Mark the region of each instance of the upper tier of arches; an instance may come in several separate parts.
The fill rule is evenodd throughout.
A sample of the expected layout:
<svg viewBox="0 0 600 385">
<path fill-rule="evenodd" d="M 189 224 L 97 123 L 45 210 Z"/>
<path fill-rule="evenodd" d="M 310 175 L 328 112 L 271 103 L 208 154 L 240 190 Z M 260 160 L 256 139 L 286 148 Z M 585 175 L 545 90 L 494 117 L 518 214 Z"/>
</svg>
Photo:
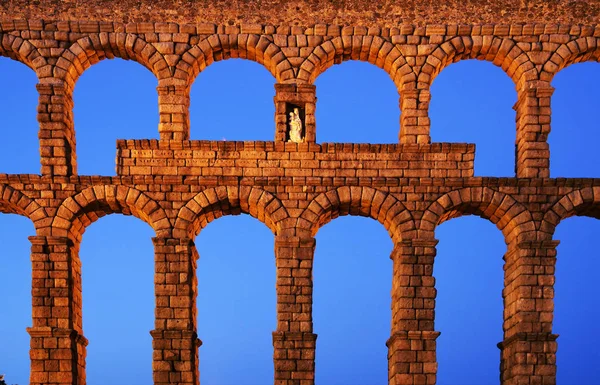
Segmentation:
<svg viewBox="0 0 600 385">
<path fill-rule="evenodd" d="M 517 177 L 549 177 L 549 155 L 547 137 L 550 130 L 550 111 L 545 106 L 552 94 L 551 81 L 560 70 L 574 63 L 600 60 L 599 36 L 595 28 L 558 25 L 485 25 L 380 28 L 324 26 L 301 28 L 259 26 L 243 30 L 239 27 L 131 24 L 127 26 L 112 24 L 96 30 L 74 22 L 67 25 L 44 23 L 42 29 L 5 29 L 0 32 L 0 55 L 22 62 L 34 70 L 39 80 L 40 103 L 38 117 L 40 124 L 40 138 L 54 138 L 51 147 L 64 147 L 52 151 L 54 159 L 42 161 L 42 175 L 72 175 L 77 173 L 72 93 L 81 74 L 99 61 L 116 57 L 140 63 L 156 77 L 158 85 L 160 123 L 158 129 L 162 140 L 189 140 L 189 120 L 190 88 L 199 74 L 212 63 L 230 58 L 242 58 L 260 63 L 273 75 L 278 85 L 305 87 L 302 92 L 315 93 L 310 87 L 321 74 L 334 65 L 350 60 L 364 61 L 383 69 L 389 76 L 400 96 L 401 113 L 399 143 L 431 143 L 428 113 L 431 84 L 446 67 L 455 62 L 474 58 L 490 62 L 499 67 L 511 78 L 517 91 L 516 154 Z M 307 141 L 315 141 L 314 102 L 303 101 L 306 107 Z M 274 133 L 275 139 L 285 137 L 285 124 L 278 122 Z M 284 96 L 276 95 L 277 102 L 296 103 L 292 92 Z M 286 114 L 280 107 L 275 113 L 280 121 Z"/>
</svg>

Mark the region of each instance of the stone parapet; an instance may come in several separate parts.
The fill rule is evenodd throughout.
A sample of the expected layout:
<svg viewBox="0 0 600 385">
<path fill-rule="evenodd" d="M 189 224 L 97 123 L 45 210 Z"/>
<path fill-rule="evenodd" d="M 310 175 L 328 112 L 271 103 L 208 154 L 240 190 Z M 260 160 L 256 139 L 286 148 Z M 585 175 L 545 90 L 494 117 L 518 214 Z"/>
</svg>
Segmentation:
<svg viewBox="0 0 600 385">
<path fill-rule="evenodd" d="M 208 141 L 184 141 L 129 140 L 118 142 L 117 161 L 117 171 L 119 175 L 235 176 L 276 177 L 390 177 L 394 178 L 415 177 L 473 177 L 473 170 L 475 146 L 471 144 L 445 143 L 423 144 L 399 144 L 305 143 Z"/>
</svg>

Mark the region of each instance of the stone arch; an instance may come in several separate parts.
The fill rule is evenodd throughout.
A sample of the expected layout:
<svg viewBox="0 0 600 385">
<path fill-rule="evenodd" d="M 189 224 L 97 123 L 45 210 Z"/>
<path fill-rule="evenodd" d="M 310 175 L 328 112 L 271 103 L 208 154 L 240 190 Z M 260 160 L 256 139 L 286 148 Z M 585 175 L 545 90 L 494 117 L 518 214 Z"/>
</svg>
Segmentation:
<svg viewBox="0 0 600 385">
<path fill-rule="evenodd" d="M 541 75 L 544 80 L 551 81 L 556 74 L 561 70 L 572 64 L 589 61 L 593 61 L 600 62 L 600 43 L 599 38 L 589 36 L 576 39 L 560 45 L 556 44 L 544 43 L 548 47 L 549 55 L 543 66 L 543 71 Z"/>
<path fill-rule="evenodd" d="M 415 80 L 413 69 L 407 62 L 398 47 L 390 42 L 378 36 L 339 36 L 324 42 L 315 48 L 301 64 L 297 78 L 311 84 L 315 81 L 317 77 L 335 64 L 339 64 L 348 60 L 355 60 L 364 61 L 373 64 L 387 72 L 390 77 L 394 82 L 398 90 L 405 84 Z"/>
<path fill-rule="evenodd" d="M 572 216 L 585 216 L 600 219 L 600 186 L 591 186 L 575 190 L 565 195 L 552 205 L 544 215 L 541 225 L 541 232 L 547 234 L 547 238 L 551 240 L 556 228 L 561 221 Z"/>
<path fill-rule="evenodd" d="M 154 200 L 135 188 L 119 185 L 99 185 L 87 188 L 75 195 L 64 200 L 58 209 L 49 229 L 50 235 L 56 236 L 69 237 L 78 243 L 87 227 L 101 217 L 108 214 L 119 213 L 126 215 L 133 215 L 147 223 L 154 229 L 158 237 L 168 237 L 171 232 L 171 224 L 163 208 Z"/>
<path fill-rule="evenodd" d="M 174 76 L 190 86 L 199 74 L 209 65 L 216 61 L 225 60 L 231 58 L 242 58 L 257 62 L 265 67 L 275 78 L 277 82 L 281 83 L 294 78 L 294 70 L 288 59 L 280 47 L 275 44 L 271 36 L 251 34 L 235 34 L 231 35 L 221 34 L 214 34 L 205 38 L 185 52 L 177 63 Z"/>
<path fill-rule="evenodd" d="M 166 55 L 153 45 L 135 34 L 127 33 L 100 33 L 89 35 L 81 38 L 72 44 L 69 48 L 64 50 L 57 61 L 53 76 L 65 80 L 73 89 L 77 80 L 85 70 L 102 60 L 117 57 L 127 60 L 132 60 L 141 64 L 149 70 L 159 79 L 168 78 L 172 76 L 171 70 L 165 58 Z"/>
<path fill-rule="evenodd" d="M 443 69 L 451 64 L 461 60 L 474 59 L 488 61 L 499 67 L 518 85 L 525 80 L 537 79 L 538 73 L 530 58 L 516 42 L 511 39 L 494 36 L 457 36 L 441 44 L 428 55 L 426 62 L 423 66 L 419 75 L 419 81 L 431 84 Z"/>
<path fill-rule="evenodd" d="M 428 233 L 433 234 L 437 226 L 447 220 L 464 215 L 473 214 L 488 220 L 495 224 L 504 235 L 506 244 L 510 244 L 519 237 L 526 237 L 526 233 L 535 232 L 535 226 L 532 215 L 526 207 L 509 195 L 487 187 L 468 187 L 449 192 L 440 197 L 427 208 L 424 213 L 419 225 L 419 230 Z"/>
<path fill-rule="evenodd" d="M 368 187 L 354 186 L 345 186 L 319 194 L 314 198 L 300 216 L 298 225 L 307 229 L 313 238 L 320 228 L 338 216 L 349 215 L 368 217 L 372 218 L 382 223 L 394 241 L 399 242 L 403 236 L 407 236 L 416 230 L 415 222 L 409 210 L 390 193 L 385 192 Z"/>
<path fill-rule="evenodd" d="M 174 238 L 195 238 L 206 225 L 215 219 L 225 215 L 238 215 L 242 213 L 248 214 L 265 224 L 276 235 L 279 231 L 279 222 L 289 217 L 288 212 L 279 199 L 272 194 L 259 188 L 246 186 L 219 186 L 201 191 L 186 203 L 179 211 L 174 227 L 173 234 Z"/>
<path fill-rule="evenodd" d="M 20 37 L 4 33 L 6 34 L 0 34 L 0 56 L 4 56 L 20 62 L 26 65 L 35 71 L 39 78 L 40 77 L 38 69 L 46 65 L 46 59 L 41 55 L 36 47 L 28 41 L 23 39 Z"/>
<path fill-rule="evenodd" d="M 45 210 L 34 200 L 30 198 L 17 189 L 5 184 L 0 184 L 0 213 L 15 214 L 21 215 L 27 217 L 33 222 L 36 229 L 40 226 L 43 221 L 43 219 L 47 217 Z"/>
</svg>

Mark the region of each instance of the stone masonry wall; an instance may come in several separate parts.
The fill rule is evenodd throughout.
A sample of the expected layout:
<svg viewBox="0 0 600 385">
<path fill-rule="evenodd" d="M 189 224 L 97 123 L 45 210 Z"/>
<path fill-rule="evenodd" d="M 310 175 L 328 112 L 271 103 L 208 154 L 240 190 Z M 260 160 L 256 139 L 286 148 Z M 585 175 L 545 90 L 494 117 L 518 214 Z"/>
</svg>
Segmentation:
<svg viewBox="0 0 600 385">
<path fill-rule="evenodd" d="M 0 3 L 0 17 L 34 19 L 77 20 L 91 20 L 129 23 L 150 21 L 159 22 L 191 23 L 206 22 L 231 25 L 243 23 L 303 25 L 322 24 L 395 26 L 404 23 L 421 25 L 455 23 L 459 24 L 516 23 L 538 22 L 594 25 L 599 21 L 595 18 L 600 8 L 600 2 L 596 0 L 447 0 L 443 1 L 429 0 L 382 0 L 378 1 L 356 0 L 209 0 L 48 0 L 41 1 L 21 0 L 11 0 Z"/>
<path fill-rule="evenodd" d="M 160 124 L 158 128 L 161 140 L 189 140 L 189 91 L 197 75 L 212 62 L 231 58 L 244 58 L 264 65 L 275 78 L 275 142 L 286 141 L 286 110 L 294 106 L 303 110 L 306 143 L 317 142 L 315 114 L 316 102 L 314 80 L 329 67 L 347 60 L 366 61 L 385 70 L 398 88 L 401 113 L 398 136 L 401 144 L 430 144 L 428 108 L 431 98 L 430 85 L 445 67 L 457 61 L 475 58 L 492 62 L 502 68 L 514 81 L 517 93 L 516 122 L 517 177 L 549 177 L 549 152 L 547 140 L 550 129 L 550 101 L 553 91 L 551 82 L 556 73 L 572 63 L 598 59 L 600 30 L 595 26 L 544 24 L 427 25 L 423 27 L 405 24 L 396 27 L 364 26 L 314 25 L 309 27 L 250 24 L 235 25 L 154 23 L 77 22 L 33 20 L 0 20 L 0 54 L 23 62 L 35 71 L 39 79 L 40 102 L 38 112 L 42 174 L 67 176 L 77 173 L 72 94 L 77 80 L 86 69 L 101 60 L 117 57 L 138 62 L 154 73 L 158 80 Z"/>
<path fill-rule="evenodd" d="M 187 141 L 130 140 L 117 142 L 117 175 L 239 176 L 274 177 L 305 177 L 308 183 L 320 185 L 326 183 L 323 178 L 351 178 L 366 177 L 373 178 L 396 177 L 471 177 L 474 172 L 474 145 L 440 143 L 425 145 L 414 144 L 396 145 L 376 145 L 370 144 L 332 143 L 320 145 L 313 143 L 265 142 L 203 141 Z"/>
<path fill-rule="evenodd" d="M 551 80 L 556 73 L 572 63 L 600 60 L 600 33 L 597 1 L 537 1 L 362 2 L 285 2 L 282 7 L 260 6 L 271 14 L 251 10 L 252 2 L 242 0 L 227 8 L 215 0 L 201 2 L 155 0 L 108 2 L 59 1 L 34 2 L 17 0 L 0 3 L 0 54 L 29 65 L 38 75 L 41 175 L 0 175 L 0 212 L 24 215 L 33 222 L 37 233 L 30 238 L 32 267 L 31 385 L 85 384 L 86 337 L 82 319 L 80 244 L 84 230 L 101 216 L 117 213 L 136 216 L 154 228 L 156 309 L 153 336 L 153 376 L 155 385 L 177 384 L 196 385 L 202 380 L 198 368 L 201 342 L 197 337 L 195 237 L 213 220 L 225 215 L 250 214 L 273 231 L 277 281 L 277 329 L 273 331 L 275 385 L 313 385 L 317 340 L 312 321 L 312 265 L 316 233 L 325 224 L 341 215 L 360 215 L 380 221 L 393 240 L 392 323 L 388 345 L 389 385 L 436 383 L 435 280 L 432 273 L 436 250 L 435 228 L 444 221 L 462 215 L 477 215 L 492 221 L 502 232 L 506 240 L 503 341 L 499 342 L 501 384 L 556 384 L 557 337 L 552 330 L 556 244 L 553 233 L 560 221 L 575 214 L 600 218 L 600 179 L 549 178 L 550 153 L 547 141 L 551 126 Z M 516 176 L 497 178 L 473 177 L 474 144 L 430 143 L 428 108 L 432 81 L 449 64 L 471 58 L 493 62 L 513 79 L 517 92 L 515 135 Z M 118 140 L 117 177 L 78 175 L 72 93 L 79 76 L 94 63 L 115 57 L 137 61 L 158 77 L 159 121 L 159 140 Z M 214 142 L 189 140 L 189 90 L 196 76 L 214 61 L 240 57 L 262 64 L 275 76 L 273 142 Z M 363 60 L 384 69 L 398 88 L 400 110 L 398 145 L 319 143 L 314 80 L 329 67 L 347 60 Z M 295 108 L 302 110 L 303 143 L 289 143 L 288 112 Z"/>
<path fill-rule="evenodd" d="M 314 381 L 315 335 L 312 328 L 312 259 L 315 244 L 314 237 L 319 228 L 340 215 L 360 215 L 378 220 L 389 232 L 396 245 L 391 256 L 394 262 L 392 329 L 389 342 L 390 384 L 435 383 L 435 339 L 439 333 L 434 330 L 435 282 L 432 275 L 436 241 L 433 233 L 437 225 L 455 216 L 473 214 L 489 219 L 501 229 L 507 241 L 504 340 L 501 344 L 503 384 L 551 382 L 555 379 L 556 336 L 551 333 L 555 252 L 554 229 L 561 219 L 574 215 L 600 216 L 600 179 L 558 179 L 394 177 L 332 177 L 315 184 L 303 177 L 217 176 L 162 176 L 144 175 L 113 177 L 76 176 L 66 177 L 0 175 L 1 210 L 28 216 L 34 222 L 38 236 L 32 237 L 33 285 L 32 369 L 31 384 L 83 384 L 85 377 L 85 348 L 87 344 L 81 324 L 80 264 L 77 246 L 86 227 L 103 215 L 118 213 L 136 216 L 156 229 L 156 328 L 151 333 L 154 339 L 154 376 L 156 384 L 197 384 L 201 377 L 197 370 L 199 342 L 196 327 L 196 254 L 193 239 L 211 221 L 224 215 L 250 214 L 274 231 L 277 272 L 278 323 L 273 335 L 276 384 L 308 384 Z M 538 354 L 535 362 L 524 361 L 524 352 L 545 352 L 543 362 Z"/>
</svg>

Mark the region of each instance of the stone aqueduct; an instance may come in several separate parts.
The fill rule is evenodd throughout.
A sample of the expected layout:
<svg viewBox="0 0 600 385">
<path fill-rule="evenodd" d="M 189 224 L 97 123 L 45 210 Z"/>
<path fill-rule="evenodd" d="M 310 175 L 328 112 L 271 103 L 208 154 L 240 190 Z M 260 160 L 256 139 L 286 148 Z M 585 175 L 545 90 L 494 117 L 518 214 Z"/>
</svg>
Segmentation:
<svg viewBox="0 0 600 385">
<path fill-rule="evenodd" d="M 555 384 L 557 336 L 552 333 L 554 268 L 558 241 L 552 238 L 559 221 L 576 214 L 600 218 L 600 179 L 549 178 L 549 149 L 551 82 L 556 72 L 573 63 L 600 58 L 600 26 L 596 26 L 599 5 L 595 2 L 548 2 L 550 8 L 525 10 L 508 1 L 449 2 L 449 9 L 426 2 L 410 5 L 410 11 L 387 2 L 355 3 L 360 12 L 329 5 L 319 14 L 316 3 L 287 1 L 304 18 L 300 22 L 278 8 L 272 11 L 278 26 L 269 24 L 269 16 L 250 12 L 244 24 L 245 1 L 236 9 L 218 11 L 218 1 L 209 1 L 203 10 L 168 13 L 167 1 L 157 0 L 160 18 L 125 1 L 113 3 L 110 12 L 94 3 L 31 5 L 25 0 L 0 5 L 0 54 L 30 66 L 40 79 L 38 115 L 41 162 L 41 175 L 0 175 L 0 211 L 23 215 L 35 223 L 36 235 L 31 237 L 33 325 L 28 330 L 31 336 L 31 384 L 85 384 L 86 339 L 82 328 L 79 244 L 86 227 L 103 215 L 118 213 L 139 217 L 155 229 L 155 314 L 153 375 L 155 384 L 198 384 L 198 341 L 196 331 L 196 252 L 193 240 L 207 223 L 223 215 L 246 213 L 265 223 L 275 235 L 277 283 L 277 330 L 273 332 L 275 384 L 314 384 L 316 334 L 312 325 L 312 261 L 318 229 L 341 214 L 367 216 L 382 222 L 394 241 L 391 332 L 389 340 L 389 384 L 435 384 L 436 378 L 435 282 L 432 273 L 436 250 L 435 227 L 449 218 L 472 213 L 492 221 L 506 237 L 503 341 L 499 344 L 501 355 L 500 376 L 503 384 Z M 516 178 L 473 177 L 474 145 L 430 143 L 428 110 L 431 82 L 449 63 L 472 58 L 490 61 L 503 69 L 514 81 L 518 96 L 516 111 Z M 77 175 L 72 93 L 79 76 L 97 61 L 115 57 L 133 60 L 148 68 L 158 78 L 160 140 L 118 140 L 117 177 Z M 276 78 L 274 142 L 214 142 L 189 140 L 189 89 L 196 76 L 212 62 L 237 57 L 262 63 Z M 316 144 L 315 79 L 330 66 L 347 60 L 364 60 L 385 70 L 399 89 L 401 112 L 398 145 Z M 304 110 L 305 143 L 287 143 L 286 111 L 293 106 Z M 373 6 L 386 5 L 389 12 L 373 16 Z M 491 7 L 506 5 L 504 14 Z M 344 12 L 349 15 L 349 24 L 342 23 Z"/>
</svg>

